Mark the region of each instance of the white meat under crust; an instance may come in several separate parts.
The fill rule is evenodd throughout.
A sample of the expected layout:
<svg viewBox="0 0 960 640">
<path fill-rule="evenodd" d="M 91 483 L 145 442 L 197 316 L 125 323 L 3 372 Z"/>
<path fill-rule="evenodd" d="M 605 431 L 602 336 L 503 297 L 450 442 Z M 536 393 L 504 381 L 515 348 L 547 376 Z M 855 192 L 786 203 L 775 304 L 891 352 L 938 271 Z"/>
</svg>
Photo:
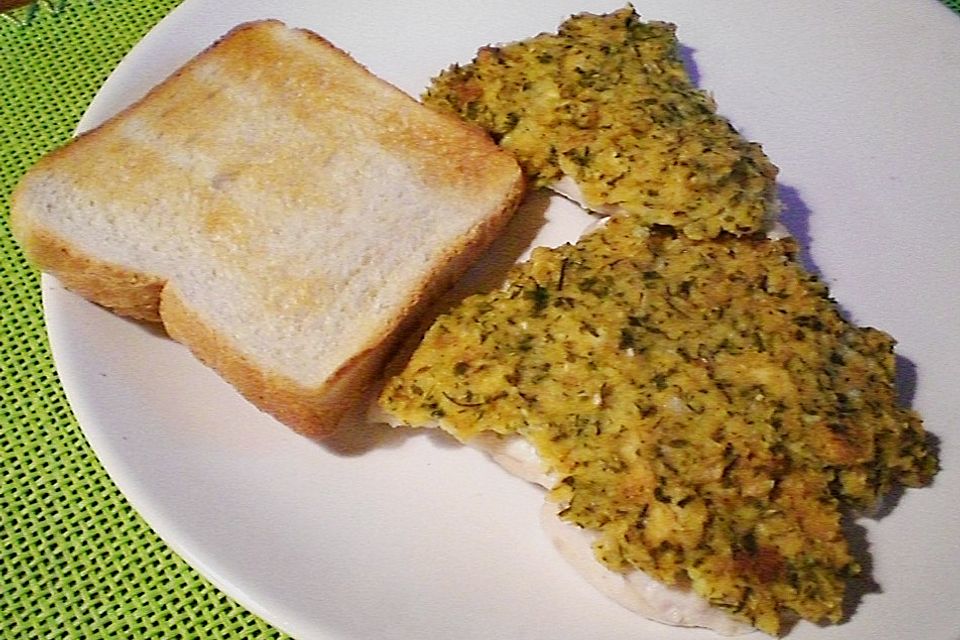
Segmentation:
<svg viewBox="0 0 960 640">
<path fill-rule="evenodd" d="M 712 606 L 704 599 L 690 590 L 666 585 L 637 570 L 623 574 L 606 569 L 593 555 L 594 534 L 557 517 L 557 504 L 545 501 L 541 514 L 541 525 L 558 552 L 581 576 L 602 593 L 622 606 L 649 619 L 675 626 L 703 627 L 728 636 L 745 634 L 754 630 L 751 626 L 733 619 L 721 610 Z M 488 432 L 475 437 L 469 444 L 488 453 L 494 461 L 511 473 L 527 481 L 549 488 L 555 483 L 543 466 L 533 446 L 519 435 L 501 436 Z"/>
</svg>

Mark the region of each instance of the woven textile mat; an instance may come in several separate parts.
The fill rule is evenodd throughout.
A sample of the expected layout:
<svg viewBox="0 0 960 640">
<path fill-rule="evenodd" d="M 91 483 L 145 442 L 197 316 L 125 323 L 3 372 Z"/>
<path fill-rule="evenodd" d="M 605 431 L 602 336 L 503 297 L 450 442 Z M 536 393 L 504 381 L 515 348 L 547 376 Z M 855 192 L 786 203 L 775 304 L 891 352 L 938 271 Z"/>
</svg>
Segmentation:
<svg viewBox="0 0 960 640">
<path fill-rule="evenodd" d="M 2 488 L 0 494 L 2 516 L 2 601 L 0 605 L 0 638 L 232 638 L 281 637 L 280 633 L 217 590 L 170 550 L 122 497 L 92 452 L 71 413 L 57 377 L 46 340 L 37 273 L 26 264 L 10 233 L 8 196 L 21 174 L 46 151 L 67 139 L 96 92 L 125 53 L 180 0 L 51 0 L 0 16 L 0 184 L 2 275 L 2 398 Z"/>
<path fill-rule="evenodd" d="M 85 440 L 60 387 L 45 335 L 37 273 L 26 264 L 8 229 L 8 195 L 24 171 L 46 151 L 67 139 L 93 96 L 123 55 L 180 0 L 47 0 L 0 15 L 0 252 L 2 256 L 2 348 L 0 362 L 2 477 L 0 504 L 2 511 L 2 600 L 0 604 L 0 636 L 6 638 L 247 638 L 284 636 L 209 584 L 174 553 L 152 531 L 116 489 Z M 960 0 L 943 0 L 947 6 L 960 13 Z"/>
</svg>

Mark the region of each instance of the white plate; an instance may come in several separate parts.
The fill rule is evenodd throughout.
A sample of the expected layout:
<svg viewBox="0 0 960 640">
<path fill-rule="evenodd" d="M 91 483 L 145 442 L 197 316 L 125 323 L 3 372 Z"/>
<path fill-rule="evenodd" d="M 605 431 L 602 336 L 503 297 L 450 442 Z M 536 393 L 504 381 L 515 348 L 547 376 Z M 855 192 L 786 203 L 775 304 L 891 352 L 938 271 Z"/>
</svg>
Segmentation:
<svg viewBox="0 0 960 640">
<path fill-rule="evenodd" d="M 116 483 L 159 534 L 204 575 L 265 619 L 298 637 L 331 639 L 422 638 L 658 638 L 707 638 L 708 632 L 668 628 L 641 620 L 596 594 L 559 559 L 538 530 L 538 491 L 508 476 L 476 452 L 455 447 L 435 435 L 374 432 L 322 446 L 299 437 L 256 410 L 176 344 L 138 324 L 121 319 L 62 290 L 53 279 L 43 279 L 51 343 L 64 386 L 84 431 Z M 859 323 L 881 327 L 900 339 L 904 388 L 939 440 L 944 468 L 932 488 L 906 492 L 896 509 L 880 521 L 863 520 L 873 559 L 872 573 L 883 591 L 865 594 L 850 621 L 834 628 L 800 624 L 790 637 L 957 640 L 960 627 L 960 518 L 954 501 L 960 492 L 960 443 L 958 439 L 960 338 L 960 19 L 935 1 L 902 3 L 870 0 L 851 10 L 829 1 L 776 3 L 760 0 L 728 3 L 640 0 L 637 8 L 645 17 L 676 22 L 699 82 L 747 137 L 760 141 L 781 170 L 788 220 L 843 307 Z M 338 2 L 187 0 L 139 44 L 107 82 L 80 126 L 86 129 L 123 106 L 239 21 L 272 16 L 322 33 L 382 76 L 415 95 L 450 61 L 468 61 L 478 46 L 551 30 L 572 11 L 618 9 L 617 0 L 532 1 Z M 555 242 L 575 231 L 569 209 L 551 203 L 545 241 Z"/>
</svg>

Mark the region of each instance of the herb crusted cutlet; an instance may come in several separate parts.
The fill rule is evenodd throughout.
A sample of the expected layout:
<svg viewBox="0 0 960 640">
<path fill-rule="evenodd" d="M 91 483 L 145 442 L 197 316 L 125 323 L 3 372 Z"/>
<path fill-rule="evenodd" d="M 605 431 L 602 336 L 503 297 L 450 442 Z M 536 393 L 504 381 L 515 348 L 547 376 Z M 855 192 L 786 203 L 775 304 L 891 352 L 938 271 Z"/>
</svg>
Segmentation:
<svg viewBox="0 0 960 640">
<path fill-rule="evenodd" d="M 854 326 L 842 317 L 823 283 L 797 263 L 795 240 L 764 237 L 773 208 L 776 170 L 757 145 L 743 140 L 684 72 L 672 25 L 642 22 L 629 8 L 606 15 L 577 14 L 556 33 L 481 51 L 472 64 L 452 67 L 435 79 L 424 100 L 483 126 L 503 147 L 513 152 L 536 185 L 556 187 L 558 179 L 573 177 L 589 206 L 618 210 L 606 225 L 569 246 L 536 249 L 528 262 L 514 268 L 498 291 L 470 297 L 436 320 L 400 374 L 390 380 L 379 398 L 382 408 L 410 426 L 439 426 L 464 442 L 484 432 L 523 437 L 532 444 L 554 483 L 550 496 L 564 520 L 596 533 L 595 557 L 610 570 L 624 573 L 639 570 L 666 584 L 688 588 L 731 615 L 769 633 L 780 634 L 798 617 L 821 623 L 841 620 L 848 579 L 860 571 L 843 531 L 844 512 L 869 507 L 897 485 L 921 486 L 938 470 L 919 416 L 897 403 L 892 338 L 879 330 Z"/>
<path fill-rule="evenodd" d="M 381 397 L 383 408 L 414 427 L 437 424 L 464 442 L 482 431 L 521 435 L 531 442 L 557 482 L 551 492 L 565 520 L 601 533 L 595 548 L 598 559 L 615 572 L 639 569 L 668 584 L 688 586 L 712 603 L 770 633 L 779 633 L 790 616 L 836 622 L 841 618 L 846 580 L 859 571 L 840 526 L 844 509 L 869 506 L 898 483 L 914 486 L 925 484 L 937 469 L 918 416 L 895 402 L 893 339 L 876 329 L 854 327 L 840 316 L 824 285 L 796 262 L 794 241 L 728 237 L 699 242 L 668 231 L 653 231 L 626 215 L 569 246 L 536 250 L 529 262 L 515 268 L 498 291 L 472 297 L 436 321 L 403 371 L 388 384 Z"/>
<path fill-rule="evenodd" d="M 673 24 L 641 21 L 631 7 L 605 15 L 579 14 L 565 21 L 557 32 L 497 47 L 484 47 L 470 64 L 452 66 L 437 77 L 422 98 L 426 104 L 455 113 L 487 130 L 502 147 L 514 153 L 535 186 L 553 186 L 564 176 L 575 180 L 587 206 L 600 211 L 623 210 L 642 217 L 647 224 L 670 225 L 695 238 L 712 237 L 723 231 L 739 235 L 760 231 L 775 213 L 775 169 L 757 144 L 746 141 L 717 110 L 711 97 L 692 83 L 681 58 Z"/>
</svg>

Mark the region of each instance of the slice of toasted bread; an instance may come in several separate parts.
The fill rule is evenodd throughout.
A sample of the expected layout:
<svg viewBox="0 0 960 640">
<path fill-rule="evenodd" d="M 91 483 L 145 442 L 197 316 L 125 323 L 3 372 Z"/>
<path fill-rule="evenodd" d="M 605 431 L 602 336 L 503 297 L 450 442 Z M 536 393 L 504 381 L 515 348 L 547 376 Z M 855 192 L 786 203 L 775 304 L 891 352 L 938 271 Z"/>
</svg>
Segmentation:
<svg viewBox="0 0 960 640">
<path fill-rule="evenodd" d="M 319 35 L 271 20 L 240 24 L 125 111 L 45 157 L 26 174 L 13 195 L 11 225 L 28 258 L 76 292 L 119 313 L 159 323 L 259 407 L 303 434 L 319 438 L 331 432 L 377 371 L 397 338 L 433 296 L 464 270 L 509 219 L 523 191 L 521 172 L 515 161 L 472 126 L 430 110 L 372 74 Z"/>
</svg>

